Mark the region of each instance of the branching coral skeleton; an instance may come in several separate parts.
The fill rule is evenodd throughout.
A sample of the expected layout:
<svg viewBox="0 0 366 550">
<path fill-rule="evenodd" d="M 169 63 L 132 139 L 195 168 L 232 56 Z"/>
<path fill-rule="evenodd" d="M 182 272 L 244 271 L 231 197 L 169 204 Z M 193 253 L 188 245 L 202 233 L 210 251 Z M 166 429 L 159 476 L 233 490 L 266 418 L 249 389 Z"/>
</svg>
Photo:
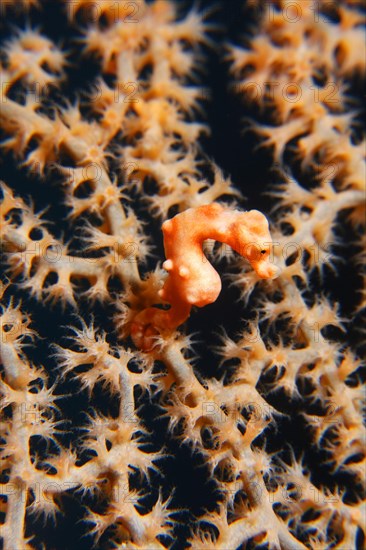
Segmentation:
<svg viewBox="0 0 366 550">
<path fill-rule="evenodd" d="M 64 0 L 56 5 L 78 39 L 77 62 L 83 65 L 93 53 L 101 68 L 94 88 L 75 101 L 53 101 L 54 92 L 66 82 L 70 60 L 46 33 L 30 24 L 15 31 L 1 46 L 1 124 L 6 137 L 2 142 L 6 162 L 13 158 L 37 177 L 37 185 L 51 185 L 51 166 L 62 180 L 70 234 L 82 226 L 80 239 L 63 239 L 12 178 L 1 185 L 0 234 L 6 270 L 0 289 L 1 383 L 1 532 L 4 550 L 36 549 L 47 546 L 32 522 L 61 523 L 65 494 L 80 505 L 89 547 L 141 549 L 178 548 L 235 550 L 265 546 L 278 549 L 361 548 L 366 534 L 363 496 L 365 464 L 364 396 L 361 384 L 362 346 L 352 346 L 351 327 L 365 319 L 365 293 L 360 291 L 354 312 L 344 312 L 326 288 L 328 268 L 337 284 L 337 264 L 342 258 L 341 246 L 350 245 L 340 230 L 348 224 L 347 238 L 359 253 L 346 260 L 364 282 L 365 148 L 354 127 L 353 77 L 365 78 L 363 18 L 358 0 L 320 1 L 249 0 L 246 7 L 257 15 L 253 34 L 246 37 L 247 47 L 229 46 L 228 58 L 236 92 L 250 105 L 258 104 L 262 123 L 251 120 L 251 127 L 273 158 L 283 181 L 270 191 L 274 209 L 269 231 L 267 218 L 257 210 L 239 211 L 240 193 L 214 164 L 205 172 L 199 139 L 210 127 L 198 120 L 205 88 L 193 83 L 204 58 L 199 46 L 212 44 L 212 26 L 196 8 L 181 16 L 176 2 L 164 0 L 130 2 L 97 0 L 87 28 L 79 26 L 91 8 L 87 0 Z M 220 316 L 221 336 L 213 335 L 209 345 L 217 360 L 203 368 L 189 324 L 202 313 L 191 308 L 213 304 L 221 290 L 221 280 L 213 265 L 216 259 L 202 251 L 207 238 L 228 244 L 233 250 L 223 271 L 240 293 L 242 311 L 233 334 L 224 315 Z M 164 469 L 175 440 L 201 458 L 211 502 L 182 530 L 184 511 Z M 65 326 L 48 347 L 35 303 L 46 313 L 45 302 L 64 305 Z M 87 401 L 86 420 L 71 431 L 66 423 L 67 405 L 76 389 Z M 159 232 L 162 220 L 166 260 L 147 274 L 145 259 L 158 249 L 146 229 L 147 221 Z M 40 0 L 7 1 L 1 9 L 9 15 L 24 11 L 29 19 L 46 5 Z M 329 337 L 332 330 L 345 333 L 343 340 Z M 106 318 L 94 315 L 99 301 Z M 154 429 L 165 432 L 161 447 Z M 159 410 L 152 422 L 149 415 L 153 407 Z M 83 305 L 87 304 L 88 318 L 83 319 Z"/>
</svg>

